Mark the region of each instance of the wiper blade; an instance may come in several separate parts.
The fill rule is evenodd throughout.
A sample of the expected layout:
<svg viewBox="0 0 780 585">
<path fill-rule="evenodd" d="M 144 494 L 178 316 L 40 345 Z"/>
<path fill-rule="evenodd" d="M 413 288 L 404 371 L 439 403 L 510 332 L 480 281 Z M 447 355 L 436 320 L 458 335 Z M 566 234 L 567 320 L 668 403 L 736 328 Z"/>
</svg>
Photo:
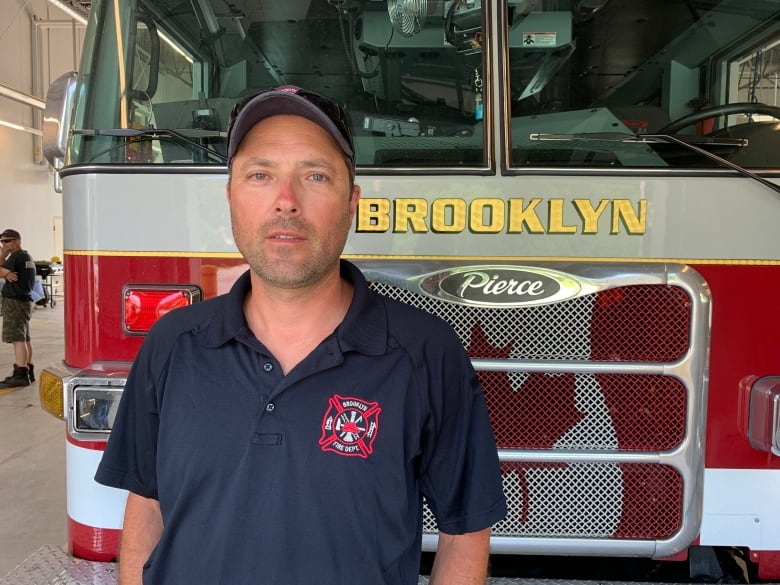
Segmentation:
<svg viewBox="0 0 780 585">
<path fill-rule="evenodd" d="M 149 128 L 145 129 L 118 128 L 114 129 L 91 129 L 73 130 L 72 135 L 103 136 L 130 138 L 138 140 L 147 139 L 151 140 L 170 139 L 189 145 L 225 163 L 227 162 L 227 156 L 207 146 L 198 143 L 195 139 L 220 137 L 227 138 L 227 133 L 222 131 L 195 129 L 165 129 Z"/>
<path fill-rule="evenodd" d="M 749 141 L 744 139 L 719 138 L 694 136 L 674 137 L 668 135 L 640 134 L 613 132 L 604 132 L 600 133 L 573 133 L 569 134 L 555 133 L 534 133 L 529 136 L 531 141 L 595 141 L 637 143 L 648 143 L 653 144 L 675 142 L 687 146 L 694 145 L 717 146 L 733 146 L 740 147 L 749 145 Z"/>
<path fill-rule="evenodd" d="M 597 133 L 531 133 L 528 138 L 532 141 L 609 141 L 614 142 L 635 141 L 636 135 L 616 132 L 603 132 Z"/>
<path fill-rule="evenodd" d="M 652 138 L 656 138 L 663 141 L 680 145 L 705 157 L 721 165 L 731 169 L 746 177 L 750 178 L 758 182 L 776 192 L 780 194 L 780 186 L 741 166 L 725 159 L 694 144 L 682 140 L 676 136 L 663 134 L 649 136 Z M 743 141 L 747 144 L 747 140 Z"/>
<path fill-rule="evenodd" d="M 756 181 L 780 194 L 780 186 L 741 166 L 711 152 L 701 146 L 732 146 L 743 147 L 749 144 L 748 139 L 739 139 L 687 136 L 682 137 L 666 134 L 631 134 L 615 132 L 611 133 L 606 133 L 536 134 L 530 134 L 530 140 L 547 141 L 599 141 L 633 143 L 675 144 L 698 154 L 715 162 L 719 165 L 733 170 L 744 176 Z"/>
</svg>

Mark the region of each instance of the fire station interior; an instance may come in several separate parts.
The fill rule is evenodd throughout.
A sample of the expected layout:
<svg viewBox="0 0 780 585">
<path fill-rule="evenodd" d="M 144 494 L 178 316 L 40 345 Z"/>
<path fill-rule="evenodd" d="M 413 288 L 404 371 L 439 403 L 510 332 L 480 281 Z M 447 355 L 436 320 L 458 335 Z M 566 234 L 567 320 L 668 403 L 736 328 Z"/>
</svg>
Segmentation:
<svg viewBox="0 0 780 585">
<path fill-rule="evenodd" d="M 22 233 L 22 245 L 35 259 L 45 298 L 35 304 L 31 324 L 34 363 L 37 368 L 63 360 L 64 297 L 62 260 L 64 251 L 62 197 L 55 189 L 55 174 L 42 153 L 43 105 L 48 85 L 64 73 L 78 70 L 90 4 L 89 0 L 0 0 L 0 231 L 9 227 Z M 633 28 L 611 21 L 610 45 L 596 46 L 594 39 L 603 37 L 604 19 L 582 19 L 580 45 L 593 45 L 591 52 L 551 54 L 544 90 L 528 96 L 522 90 L 538 80 L 540 65 L 516 58 L 510 72 L 513 87 L 519 88 L 509 108 L 513 117 L 584 111 L 608 93 L 615 104 L 646 100 L 641 77 L 630 76 L 642 63 L 651 63 L 673 37 L 722 0 L 614 0 L 627 22 L 647 18 L 642 2 L 657 2 L 664 5 L 643 28 L 648 34 L 641 44 L 629 37 Z M 65 546 L 67 541 L 66 489 L 64 425 L 41 409 L 36 384 L 9 392 L 0 390 L 0 580 L 43 546 Z M 426 87 L 413 85 L 414 69 L 407 72 L 408 81 L 393 78 L 394 70 L 388 67 L 376 78 L 371 70 L 359 71 L 350 80 L 356 85 L 338 85 L 326 70 L 298 77 L 292 72 L 284 81 L 329 94 L 350 106 L 350 112 L 369 112 L 382 102 L 384 110 L 371 112 L 377 117 L 408 118 L 411 92 L 422 106 L 414 112 L 415 117 L 433 119 L 443 133 L 474 133 L 472 96 L 469 124 L 464 124 L 462 107 L 425 99 Z M 559 578 L 621 580 L 629 573 L 643 581 L 688 581 L 690 569 L 668 564 L 662 568 L 652 560 L 616 559 L 606 568 L 600 560 L 580 559 L 563 573 L 556 559 L 527 559 L 527 578 L 543 577 L 556 570 Z M 259 1 L 241 0 L 228 4 L 254 24 L 242 33 L 282 72 L 304 71 L 307 57 L 318 46 L 291 46 L 272 26 L 251 14 L 263 11 Z M 722 138 L 745 139 L 762 147 L 737 153 L 733 161 L 748 167 L 780 166 L 780 134 L 774 125 L 746 124 L 723 131 Z M 723 582 L 748 582 L 748 571 L 738 555 L 702 559 L 696 570 L 709 579 L 715 574 Z M 192 114 L 199 104 L 155 103 L 158 127 L 177 129 L 194 122 Z M 386 10 L 383 2 L 348 0 L 311 0 L 311 10 L 330 10 L 334 2 L 346 10 L 368 5 L 362 23 L 367 27 Z M 387 58 L 386 47 L 362 43 L 363 64 Z M 372 151 L 369 163 L 407 163 L 396 151 Z M 780 75 L 780 48 L 765 51 L 766 75 Z M 4 343 L 0 347 L 0 377 L 12 370 L 13 353 Z M 649 132 L 669 131 L 673 118 L 660 110 Z M 187 3 L 176 0 L 138 0 L 152 11 Z M 515 148 L 516 165 L 541 164 L 525 148 Z M 584 10 L 599 11 L 610 0 L 582 0 L 573 3 Z M 442 81 L 463 73 L 451 62 L 436 69 Z M 419 51 L 421 76 L 430 79 L 430 51 Z M 507 565 L 514 561 L 497 557 L 493 562 L 495 574 L 518 569 Z M 576 82 L 576 91 L 566 91 L 571 103 L 560 103 L 559 84 Z M 340 48 L 333 51 L 336 69 L 351 68 Z M 341 39 L 340 23 L 334 18 L 329 35 Z M 257 86 L 270 86 L 273 79 L 258 72 Z M 231 104 L 225 100 L 216 107 L 225 120 Z M 176 158 L 182 154 L 167 143 L 163 154 Z M 612 91 L 617 79 L 634 79 Z M 376 134 L 370 127 L 364 134 L 374 140 Z M 309 2 L 285 0 L 291 6 Z"/>
<path fill-rule="evenodd" d="M 63 298 L 61 262 L 63 256 L 61 196 L 54 190 L 54 176 L 41 151 L 41 132 L 44 101 L 48 85 L 61 74 L 77 69 L 89 4 L 84 2 L 63 2 L 43 0 L 3 0 L 0 10 L 0 207 L 0 231 L 9 228 L 17 230 L 22 237 L 22 245 L 36 262 L 36 271 L 47 294 L 47 302 L 34 305 L 31 328 L 35 369 L 63 359 Z M 37 384 L 0 395 L 0 567 L 0 579 L 42 545 L 65 545 L 66 539 L 64 445 L 63 424 L 41 410 L 37 393 Z M 0 347 L 0 377 L 5 378 L 10 372 L 14 361 L 11 346 L 3 343 Z"/>
</svg>

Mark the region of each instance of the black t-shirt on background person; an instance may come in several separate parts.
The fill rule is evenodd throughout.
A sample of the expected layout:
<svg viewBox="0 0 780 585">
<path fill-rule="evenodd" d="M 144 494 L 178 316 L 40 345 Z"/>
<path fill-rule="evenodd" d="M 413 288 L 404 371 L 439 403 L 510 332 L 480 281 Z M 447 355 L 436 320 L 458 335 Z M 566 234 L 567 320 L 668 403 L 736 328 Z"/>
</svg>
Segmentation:
<svg viewBox="0 0 780 585">
<path fill-rule="evenodd" d="M 7 257 L 2 267 L 17 274 L 19 278 L 13 282 L 7 279 L 2 289 L 2 297 L 23 301 L 32 301 L 31 294 L 36 278 L 36 270 L 34 261 L 28 252 L 20 249 L 13 252 Z"/>
</svg>

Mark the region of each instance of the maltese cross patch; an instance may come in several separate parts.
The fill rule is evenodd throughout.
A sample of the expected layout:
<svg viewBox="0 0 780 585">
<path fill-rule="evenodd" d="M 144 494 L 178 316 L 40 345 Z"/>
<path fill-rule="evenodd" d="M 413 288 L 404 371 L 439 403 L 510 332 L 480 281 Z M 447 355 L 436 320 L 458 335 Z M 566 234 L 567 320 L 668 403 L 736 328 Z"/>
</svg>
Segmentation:
<svg viewBox="0 0 780 585">
<path fill-rule="evenodd" d="M 328 400 L 328 408 L 322 421 L 322 433 L 319 443 L 323 451 L 335 453 L 344 456 L 353 456 L 368 458 L 373 451 L 373 445 L 379 429 L 379 414 L 382 410 L 377 402 L 368 402 L 359 398 L 334 395 Z"/>
</svg>

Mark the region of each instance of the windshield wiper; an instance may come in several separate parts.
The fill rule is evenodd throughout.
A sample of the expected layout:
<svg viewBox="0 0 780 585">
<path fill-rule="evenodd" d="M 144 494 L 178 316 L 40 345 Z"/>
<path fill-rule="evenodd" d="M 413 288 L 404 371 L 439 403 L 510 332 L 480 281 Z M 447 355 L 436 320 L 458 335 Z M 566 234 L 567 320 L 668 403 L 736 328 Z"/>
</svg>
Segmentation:
<svg viewBox="0 0 780 585">
<path fill-rule="evenodd" d="M 155 128 L 137 129 L 121 128 L 117 129 L 95 129 L 73 130 L 72 135 L 120 137 L 133 139 L 133 143 L 145 140 L 171 140 L 188 145 L 195 149 L 202 151 L 223 163 L 227 163 L 227 156 L 207 146 L 198 143 L 195 139 L 222 137 L 226 139 L 227 133 L 223 131 L 195 129 L 159 129 Z M 118 145 L 98 154 L 95 158 L 123 145 Z"/>
<path fill-rule="evenodd" d="M 732 146 L 740 147 L 748 145 L 748 139 L 716 138 L 708 137 L 688 136 L 684 139 L 670 135 L 656 134 L 639 134 L 614 132 L 595 133 L 574 133 L 570 134 L 556 133 L 538 133 L 530 134 L 529 138 L 533 141 L 596 141 L 638 143 L 666 143 L 674 141 L 687 147 L 700 144 L 710 146 Z"/>
<path fill-rule="evenodd" d="M 750 178 L 780 194 L 780 186 L 749 170 L 709 151 L 698 145 L 717 146 L 735 146 L 740 147 L 747 146 L 749 141 L 745 139 L 715 138 L 709 137 L 687 136 L 683 139 L 676 136 L 665 134 L 644 134 L 640 135 L 615 132 L 600 133 L 548 134 L 538 133 L 529 135 L 531 140 L 548 141 L 605 141 L 631 143 L 657 143 L 675 144 L 698 154 L 715 162 L 719 165 L 733 170 L 746 177 Z"/>
</svg>

